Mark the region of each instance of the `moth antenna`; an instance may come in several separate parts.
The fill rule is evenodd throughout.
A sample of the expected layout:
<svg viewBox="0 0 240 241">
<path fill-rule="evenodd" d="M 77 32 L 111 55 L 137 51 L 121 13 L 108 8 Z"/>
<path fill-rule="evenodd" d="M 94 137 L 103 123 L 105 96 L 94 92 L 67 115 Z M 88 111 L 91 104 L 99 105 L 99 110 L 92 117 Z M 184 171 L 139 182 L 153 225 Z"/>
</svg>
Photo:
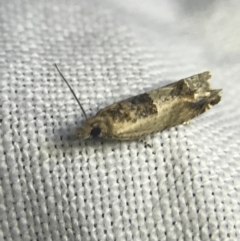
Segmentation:
<svg viewBox="0 0 240 241">
<path fill-rule="evenodd" d="M 58 64 L 54 64 L 55 67 L 62 78 L 69 88 L 77 102 L 81 109 L 84 115 L 86 120 L 88 119 L 86 114 L 79 100 L 73 90 L 68 82 L 60 71 L 57 65 Z"/>
</svg>

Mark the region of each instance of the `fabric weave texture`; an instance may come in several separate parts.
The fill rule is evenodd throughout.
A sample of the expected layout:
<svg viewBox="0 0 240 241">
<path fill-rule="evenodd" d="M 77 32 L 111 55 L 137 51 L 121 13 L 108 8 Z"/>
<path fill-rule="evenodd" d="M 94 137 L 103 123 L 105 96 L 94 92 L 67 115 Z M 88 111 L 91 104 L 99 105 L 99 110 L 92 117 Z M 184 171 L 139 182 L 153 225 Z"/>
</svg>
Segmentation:
<svg viewBox="0 0 240 241">
<path fill-rule="evenodd" d="M 0 136 L 0 240 L 34 240 L 95 241 L 188 240 L 240 240 L 240 115 L 239 100 L 240 86 L 239 61 L 240 51 L 239 10 L 240 4 L 236 1 L 200 1 L 194 4 L 190 1 L 160 1 L 72 0 L 44 1 L 28 0 L 0 0 L 0 117 L 1 121 Z M 212 73 L 211 83 L 213 88 L 223 88 L 222 100 L 219 104 L 187 125 L 183 125 L 144 138 L 150 147 L 139 141 L 114 142 L 106 140 L 82 141 L 75 134 L 77 129 L 84 121 L 84 116 L 69 90 L 54 68 L 56 63 L 77 94 L 88 116 L 92 116 L 100 109 L 119 100 L 151 90 L 188 76 L 208 70 Z"/>
</svg>

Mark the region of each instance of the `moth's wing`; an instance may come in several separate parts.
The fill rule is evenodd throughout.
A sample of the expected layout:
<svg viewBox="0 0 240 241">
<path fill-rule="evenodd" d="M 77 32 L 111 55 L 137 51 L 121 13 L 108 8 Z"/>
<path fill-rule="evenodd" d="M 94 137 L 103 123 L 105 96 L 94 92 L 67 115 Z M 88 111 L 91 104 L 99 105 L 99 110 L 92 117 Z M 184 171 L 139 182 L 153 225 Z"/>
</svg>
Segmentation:
<svg viewBox="0 0 240 241">
<path fill-rule="evenodd" d="M 210 89 L 210 85 L 208 80 L 211 76 L 209 72 L 207 71 L 202 73 L 185 78 L 157 90 L 154 90 L 148 93 L 153 100 L 158 109 L 158 119 L 163 124 L 158 124 L 159 131 L 168 128 L 184 123 L 203 113 L 214 105 L 216 105 L 221 99 L 221 89 L 214 90 Z"/>
<path fill-rule="evenodd" d="M 194 75 L 187 78 L 182 79 L 177 82 L 174 82 L 180 84 L 182 83 L 186 83 L 182 85 L 184 86 L 183 90 L 185 87 L 185 90 L 189 89 L 192 90 L 196 90 L 200 91 L 207 90 L 210 88 L 210 85 L 208 81 L 211 77 L 211 75 L 209 71 L 205 71 L 205 72 Z"/>
<path fill-rule="evenodd" d="M 166 86 L 125 100 L 114 104 L 107 107 L 98 112 L 97 115 L 105 119 L 109 119 L 109 125 L 111 125 L 111 132 L 107 135 L 117 139 L 134 139 L 148 134 L 157 132 L 185 122 L 197 116 L 206 111 L 210 107 L 208 106 L 216 104 L 220 101 L 219 90 L 211 90 L 208 82 L 207 81 L 210 77 L 209 71 L 175 82 Z"/>
<path fill-rule="evenodd" d="M 205 71 L 205 72 L 188 77 L 172 83 L 158 89 L 151 91 L 148 93 L 151 97 L 152 99 L 157 100 L 163 101 L 174 98 L 175 97 L 191 95 L 197 92 L 201 92 L 210 90 L 210 85 L 208 81 L 211 77 L 211 75 L 209 71 Z M 138 96 L 134 97 L 131 98 L 137 98 Z"/>
<path fill-rule="evenodd" d="M 102 119 L 108 119 L 109 124 L 111 131 L 105 136 L 115 139 L 126 140 L 135 139 L 148 134 L 156 131 L 152 129 L 158 121 L 158 117 L 157 108 L 155 104 L 149 104 L 151 103 L 146 104 L 142 103 L 135 104 L 129 99 L 114 104 L 98 112 L 97 115 L 102 117 Z M 146 93 L 142 95 L 147 95 Z"/>
</svg>

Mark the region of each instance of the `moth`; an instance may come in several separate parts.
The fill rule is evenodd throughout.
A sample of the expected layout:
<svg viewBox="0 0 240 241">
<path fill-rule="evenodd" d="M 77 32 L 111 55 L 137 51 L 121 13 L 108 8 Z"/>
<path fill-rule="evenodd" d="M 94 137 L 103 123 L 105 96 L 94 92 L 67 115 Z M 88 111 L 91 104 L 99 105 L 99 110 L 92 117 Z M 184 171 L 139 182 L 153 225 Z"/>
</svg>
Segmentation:
<svg viewBox="0 0 240 241">
<path fill-rule="evenodd" d="M 221 99 L 221 89 L 211 89 L 208 80 L 211 76 L 208 71 L 188 77 L 149 92 L 134 96 L 111 105 L 98 111 L 96 115 L 90 118 L 88 118 L 82 106 L 68 82 L 55 64 L 55 66 L 60 75 L 67 85 L 78 103 L 85 117 L 86 121 L 79 129 L 78 134 L 82 139 L 86 139 L 99 137 L 108 139 L 127 140 L 137 139 L 146 135 L 156 133 L 175 126 L 186 123 L 190 120 L 198 116 L 217 104 L 218 104 Z"/>
</svg>

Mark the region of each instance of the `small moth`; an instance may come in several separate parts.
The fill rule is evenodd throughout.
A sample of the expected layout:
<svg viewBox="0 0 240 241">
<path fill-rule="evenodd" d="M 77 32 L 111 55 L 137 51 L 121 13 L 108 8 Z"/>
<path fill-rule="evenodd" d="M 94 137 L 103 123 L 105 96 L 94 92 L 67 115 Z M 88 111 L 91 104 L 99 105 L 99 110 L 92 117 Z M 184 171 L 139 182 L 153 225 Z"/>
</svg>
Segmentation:
<svg viewBox="0 0 240 241">
<path fill-rule="evenodd" d="M 128 140 L 137 139 L 146 135 L 155 133 L 187 122 L 203 113 L 218 103 L 221 99 L 221 89 L 212 90 L 208 82 L 211 76 L 208 71 L 185 78 L 173 83 L 152 91 L 135 96 L 113 104 L 97 112 L 97 113 L 94 117 L 88 118 L 83 108 L 71 87 L 55 63 L 55 66 L 60 75 L 67 85 L 77 101 L 85 117 L 86 121 L 79 129 L 78 134 L 82 139 L 86 139 L 99 137 L 111 139 L 124 140 Z"/>
</svg>

